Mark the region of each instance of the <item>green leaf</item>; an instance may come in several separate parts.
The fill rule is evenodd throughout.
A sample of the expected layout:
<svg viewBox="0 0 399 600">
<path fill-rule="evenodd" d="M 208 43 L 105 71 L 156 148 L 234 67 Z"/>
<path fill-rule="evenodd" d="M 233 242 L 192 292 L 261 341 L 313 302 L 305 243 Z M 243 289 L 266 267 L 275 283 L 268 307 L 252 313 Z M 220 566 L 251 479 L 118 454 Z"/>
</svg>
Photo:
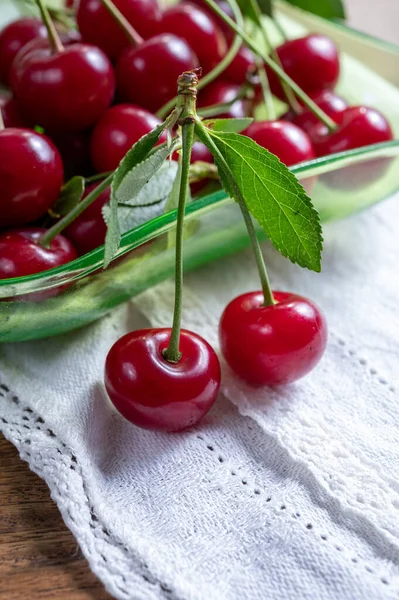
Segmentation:
<svg viewBox="0 0 399 600">
<path fill-rule="evenodd" d="M 301 266 L 320 272 L 321 266 L 322 237 L 319 216 L 307 194 L 296 178 L 278 158 L 245 136 L 233 133 L 218 133 L 210 132 L 213 141 L 227 164 L 243 198 L 251 214 L 256 218 L 268 237 L 279 252 Z M 219 169 L 222 185 L 231 196 L 237 198 L 237 193 L 226 174 L 221 160 L 215 156 L 215 162 Z"/>
<path fill-rule="evenodd" d="M 203 124 L 208 128 L 216 132 L 232 132 L 239 133 L 245 130 L 254 120 L 253 118 L 225 118 L 223 119 L 208 119 L 203 121 Z"/>
<path fill-rule="evenodd" d="M 75 176 L 64 185 L 58 198 L 52 208 L 52 212 L 53 212 L 60 217 L 67 215 L 73 208 L 79 204 L 83 196 L 85 188 L 85 181 L 83 177 L 79 176 Z"/>
<path fill-rule="evenodd" d="M 319 16 L 328 19 L 345 19 L 345 9 L 342 0 L 286 0 L 291 4 L 299 8 Z"/>
<path fill-rule="evenodd" d="M 239 6 L 244 17 L 248 18 L 258 24 L 259 16 L 257 13 L 265 14 L 271 17 L 272 15 L 272 0 L 255 0 L 256 3 L 259 10 L 256 10 L 252 4 L 252 2 L 248 0 L 238 0 Z"/>
</svg>

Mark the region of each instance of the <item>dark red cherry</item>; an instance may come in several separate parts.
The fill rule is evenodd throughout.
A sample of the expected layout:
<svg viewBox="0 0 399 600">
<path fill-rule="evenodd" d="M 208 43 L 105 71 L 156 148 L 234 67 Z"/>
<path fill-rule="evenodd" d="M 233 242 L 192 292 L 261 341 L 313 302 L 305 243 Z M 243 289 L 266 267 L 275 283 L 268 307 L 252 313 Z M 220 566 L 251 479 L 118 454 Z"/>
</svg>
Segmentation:
<svg viewBox="0 0 399 600">
<path fill-rule="evenodd" d="M 309 136 L 301 129 L 294 124 L 287 121 L 262 121 L 252 123 L 243 133 L 274 154 L 285 164 L 289 166 L 315 158 L 315 153 Z"/>
<path fill-rule="evenodd" d="M 203 73 L 207 73 L 217 65 L 227 52 L 227 42 L 221 30 L 209 14 L 190 2 L 184 2 L 168 9 L 164 13 L 158 29 L 160 33 L 171 33 L 185 40 L 197 56 L 200 65 L 203 70 Z"/>
<path fill-rule="evenodd" d="M 114 59 L 118 57 L 123 49 L 132 44 L 121 27 L 110 14 L 103 4 L 101 0 L 80 0 L 77 12 L 77 20 L 78 26 L 84 40 L 99 47 L 110 57 Z M 156 0 L 113 0 L 116 6 L 139 34 L 146 39 L 154 34 L 158 23 L 161 19 L 161 11 Z"/>
<path fill-rule="evenodd" d="M 0 92 L 0 108 L 2 115 L 4 126 L 8 128 L 11 127 L 26 127 L 26 124 L 20 112 L 16 101 L 9 92 Z"/>
<path fill-rule="evenodd" d="M 255 58 L 252 52 L 245 46 L 242 45 L 236 56 L 231 63 L 223 73 L 221 77 L 237 85 L 243 85 L 246 81 L 248 72 L 255 67 Z"/>
<path fill-rule="evenodd" d="M 23 113 L 30 121 L 51 131 L 68 133 L 88 128 L 100 118 L 112 101 L 115 89 L 115 80 L 112 66 L 106 55 L 97 47 L 77 43 L 66 47 L 62 52 L 53 53 L 49 48 L 32 49 L 28 52 L 21 52 L 13 63 L 11 75 L 11 86 Z"/>
<path fill-rule="evenodd" d="M 156 116 L 144 109 L 134 105 L 126 104 L 119 104 L 107 110 L 94 129 L 91 139 L 91 155 L 93 164 L 97 172 L 101 173 L 114 170 L 134 143 L 162 122 Z M 162 141 L 167 138 L 162 137 Z"/>
<path fill-rule="evenodd" d="M 51 207 L 59 195 L 63 180 L 63 169 L 61 157 L 53 143 L 43 135 L 38 134 L 33 131 L 25 129 L 8 128 L 0 131 L 0 228 L 22 225 L 38 219 Z"/>
<path fill-rule="evenodd" d="M 87 177 L 94 173 L 90 155 L 90 148 L 91 130 L 87 131 L 66 133 L 51 133 L 49 135 L 59 151 L 64 165 L 65 181 L 76 175 Z"/>
<path fill-rule="evenodd" d="M 38 243 L 39 238 L 45 233 L 45 229 L 37 227 L 25 227 L 8 231 L 0 234 L 0 279 L 5 279 L 29 275 L 37 273 L 63 265 L 77 258 L 77 254 L 71 243 L 67 239 L 61 235 L 57 235 L 51 243 L 50 248 L 45 248 Z M 39 292 L 42 298 L 55 294 L 44 293 Z M 34 293 L 29 296 L 37 300 L 40 297 Z"/>
<path fill-rule="evenodd" d="M 130 422 L 142 428 L 169 431 L 179 431 L 194 425 L 212 408 L 218 394 L 221 376 L 219 361 L 215 352 L 204 339 L 192 332 L 185 330 L 181 331 L 180 350 L 183 356 L 177 364 L 169 363 L 163 355 L 163 351 L 167 348 L 171 333 L 171 329 L 147 329 L 132 332 L 119 339 L 113 346 L 107 356 L 105 368 L 105 387 L 112 402 L 118 411 Z"/>
<path fill-rule="evenodd" d="M 274 292 L 275 305 L 263 307 L 263 294 L 259 292 L 251 292 L 235 298 L 226 308 L 221 319 L 219 329 L 219 337 L 223 355 L 234 372 L 242 379 L 253 385 L 267 385 L 272 386 L 292 383 L 310 372 L 322 358 L 327 342 L 327 325 L 324 317 L 319 308 L 310 300 L 295 294 L 284 292 Z"/>
<path fill-rule="evenodd" d="M 320 34 L 311 34 L 304 37 L 287 41 L 276 49 L 285 72 L 306 92 L 319 92 L 324 89 L 330 89 L 334 87 L 338 80 L 340 72 L 340 64 L 338 50 L 332 39 Z M 272 93 L 282 100 L 286 98 L 278 76 L 267 66 L 267 73 Z"/>
<path fill-rule="evenodd" d="M 333 91 L 327 89 L 320 92 L 310 94 L 310 96 L 321 109 L 338 124 L 341 123 L 348 105 L 344 99 L 333 92 Z M 291 121 L 302 129 L 311 136 L 315 127 L 318 127 L 320 120 L 308 109 L 304 108 L 298 116 L 291 112 L 286 113 L 281 119 Z"/>
<path fill-rule="evenodd" d="M 218 80 L 213 82 L 200 91 L 198 95 L 198 107 L 202 108 L 220 104 L 224 104 L 233 102 L 229 108 L 216 116 L 219 118 L 240 118 L 245 117 L 247 112 L 246 101 L 243 99 L 238 99 L 234 102 L 232 101 L 236 98 L 240 91 L 240 86 L 229 82 L 228 82 Z"/>
<path fill-rule="evenodd" d="M 132 47 L 124 49 L 118 60 L 116 69 L 117 89 L 122 100 L 137 104 L 151 111 L 155 112 L 167 102 L 177 95 L 177 80 L 182 72 L 193 69 L 199 66 L 198 60 L 195 54 L 184 40 L 171 34 L 162 34 L 152 38 L 136 48 Z"/>
<path fill-rule="evenodd" d="M 104 244 L 107 228 L 102 213 L 103 206 L 109 202 L 111 189 L 107 188 L 89 207 L 64 230 L 64 234 L 71 242 L 81 256 L 95 249 Z M 90 185 L 86 188 L 84 198 L 99 185 L 99 181 Z"/>
<path fill-rule="evenodd" d="M 27 18 L 21 18 L 8 24 L 0 33 L 0 81 L 4 83 L 8 83 L 9 77 L 9 72 L 14 59 L 21 48 L 31 40 L 38 37 L 47 38 L 47 32 L 46 28 L 41 20 L 34 18 Z"/>
<path fill-rule="evenodd" d="M 210 17 L 214 20 L 222 31 L 225 37 L 228 41 L 232 41 L 235 35 L 234 31 L 217 15 L 213 12 L 203 0 L 191 0 L 191 2 L 202 8 L 202 10 L 206 11 Z M 216 0 L 216 2 L 219 6 L 230 18 L 234 20 L 234 14 L 232 9 L 229 3 L 225 0 Z"/>
</svg>

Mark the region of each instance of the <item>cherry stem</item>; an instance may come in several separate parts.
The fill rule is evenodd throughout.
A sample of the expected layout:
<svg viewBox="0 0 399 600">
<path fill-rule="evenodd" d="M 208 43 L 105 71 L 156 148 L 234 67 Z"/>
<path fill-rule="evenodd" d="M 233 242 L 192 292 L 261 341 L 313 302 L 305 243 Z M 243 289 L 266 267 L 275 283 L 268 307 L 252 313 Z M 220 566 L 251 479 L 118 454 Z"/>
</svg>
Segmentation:
<svg viewBox="0 0 399 600">
<path fill-rule="evenodd" d="M 229 182 L 229 186 L 233 193 L 234 197 L 239 205 L 248 233 L 251 243 L 259 274 L 264 298 L 264 306 L 269 306 L 275 303 L 266 266 L 259 241 L 257 237 L 255 228 L 252 217 L 247 207 L 245 200 L 237 183 L 229 167 L 222 154 L 214 142 L 209 131 L 201 121 L 197 119 L 195 130 L 197 137 L 209 148 L 216 159 L 216 163 L 219 170 L 223 171 L 225 179 Z"/>
<path fill-rule="evenodd" d="M 273 121 L 276 120 L 276 113 L 272 95 L 267 74 L 262 62 L 258 57 L 257 63 L 257 67 L 262 93 L 266 107 L 268 119 Z"/>
<path fill-rule="evenodd" d="M 272 15 L 272 20 L 274 25 L 281 37 L 283 41 L 284 42 L 288 40 L 286 33 L 283 27 L 280 22 L 276 17 L 275 15 Z"/>
<path fill-rule="evenodd" d="M 255 54 L 260 56 L 264 61 L 278 76 L 282 82 L 286 83 L 311 112 L 323 123 L 325 124 L 330 131 L 334 131 L 337 126 L 335 122 L 300 88 L 269 55 L 258 46 L 245 31 L 244 29 L 240 27 L 218 6 L 214 0 L 203 0 L 231 29 L 241 36 L 242 39 L 245 43 Z M 236 0 L 227 0 L 232 9 L 236 4 Z"/>
<path fill-rule="evenodd" d="M 5 128 L 4 120 L 3 118 L 1 106 L 0 108 L 0 131 L 4 130 Z"/>
<path fill-rule="evenodd" d="M 41 16 L 47 30 L 50 43 L 53 52 L 56 53 L 63 52 L 64 48 L 54 24 L 51 18 L 48 10 L 42 0 L 36 0 L 36 3 L 40 11 Z"/>
<path fill-rule="evenodd" d="M 142 44 L 144 40 L 125 17 L 122 13 L 116 6 L 112 0 L 101 0 L 102 3 L 112 16 L 122 29 L 128 38 L 133 44 L 138 46 Z"/>
<path fill-rule="evenodd" d="M 180 340 L 182 309 L 183 279 L 183 240 L 185 211 L 188 193 L 189 176 L 192 148 L 194 140 L 195 123 L 197 118 L 196 113 L 196 102 L 198 79 L 196 70 L 184 73 L 178 78 L 178 97 L 177 108 L 183 108 L 178 123 L 182 129 L 182 163 L 176 229 L 175 274 L 175 299 L 172 332 L 168 347 L 164 353 L 165 359 L 172 363 L 178 363 L 181 357 L 180 346 Z"/>
</svg>

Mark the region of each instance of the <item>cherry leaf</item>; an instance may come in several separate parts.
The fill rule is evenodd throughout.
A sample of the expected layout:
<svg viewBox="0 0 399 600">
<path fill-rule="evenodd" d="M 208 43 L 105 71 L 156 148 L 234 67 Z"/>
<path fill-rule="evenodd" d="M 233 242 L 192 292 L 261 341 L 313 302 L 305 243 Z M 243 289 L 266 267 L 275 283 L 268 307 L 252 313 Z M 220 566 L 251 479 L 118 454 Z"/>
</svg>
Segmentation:
<svg viewBox="0 0 399 600">
<path fill-rule="evenodd" d="M 275 156 L 249 138 L 235 133 L 221 133 L 210 132 L 213 141 L 228 167 L 249 210 L 278 251 L 293 262 L 315 271 L 321 271 L 322 235 L 319 216 L 310 199 L 296 178 L 284 164 Z M 215 156 L 215 162 L 219 169 L 222 185 L 234 199 L 236 191 L 226 175 L 224 167 L 219 157 Z"/>
<path fill-rule="evenodd" d="M 75 176 L 68 181 L 63 187 L 57 200 L 51 209 L 53 213 L 59 217 L 67 215 L 81 200 L 83 196 L 85 188 L 85 181 L 83 177 L 79 176 Z"/>
<path fill-rule="evenodd" d="M 328 19 L 345 19 L 345 9 L 342 0 L 286 0 L 292 5 L 321 17 Z"/>
<path fill-rule="evenodd" d="M 252 118 L 223 118 L 221 119 L 208 119 L 203 121 L 203 124 L 208 128 L 216 132 L 234 132 L 239 133 L 245 130 L 255 120 Z"/>
<path fill-rule="evenodd" d="M 268 15 L 270 18 L 272 15 L 272 0 L 255 0 L 258 10 L 252 4 L 249 0 L 238 0 L 241 11 L 244 16 L 258 24 L 259 17 L 257 13 Z"/>
</svg>

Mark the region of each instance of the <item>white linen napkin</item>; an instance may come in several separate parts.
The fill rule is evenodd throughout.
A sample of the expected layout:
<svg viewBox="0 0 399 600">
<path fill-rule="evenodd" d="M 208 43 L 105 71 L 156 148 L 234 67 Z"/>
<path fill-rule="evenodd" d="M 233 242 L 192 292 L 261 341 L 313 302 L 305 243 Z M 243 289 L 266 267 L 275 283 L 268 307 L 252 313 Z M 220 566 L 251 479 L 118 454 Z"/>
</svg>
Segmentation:
<svg viewBox="0 0 399 600">
<path fill-rule="evenodd" d="M 331 329 L 328 348 L 322 363 L 311 375 L 290 387 L 254 391 L 236 380 L 224 365 L 222 393 L 215 407 L 199 426 L 189 431 L 174 435 L 141 431 L 116 414 L 106 398 L 102 382 L 105 356 L 112 343 L 126 331 L 149 324 L 170 326 L 174 286 L 168 281 L 117 310 L 97 324 L 56 339 L 0 346 L 0 427 L 35 472 L 45 479 L 69 529 L 74 533 L 92 569 L 116 598 L 133 600 L 342 600 L 399 598 L 399 430 L 398 359 L 399 355 L 398 198 L 352 218 L 326 227 L 323 271 L 320 276 L 297 268 L 268 247 L 266 251 L 273 287 L 308 295 L 324 309 Z M 248 251 L 194 272 L 186 276 L 184 326 L 204 335 L 217 349 L 217 322 L 225 304 L 236 294 L 259 287 L 254 263 Z"/>
</svg>

